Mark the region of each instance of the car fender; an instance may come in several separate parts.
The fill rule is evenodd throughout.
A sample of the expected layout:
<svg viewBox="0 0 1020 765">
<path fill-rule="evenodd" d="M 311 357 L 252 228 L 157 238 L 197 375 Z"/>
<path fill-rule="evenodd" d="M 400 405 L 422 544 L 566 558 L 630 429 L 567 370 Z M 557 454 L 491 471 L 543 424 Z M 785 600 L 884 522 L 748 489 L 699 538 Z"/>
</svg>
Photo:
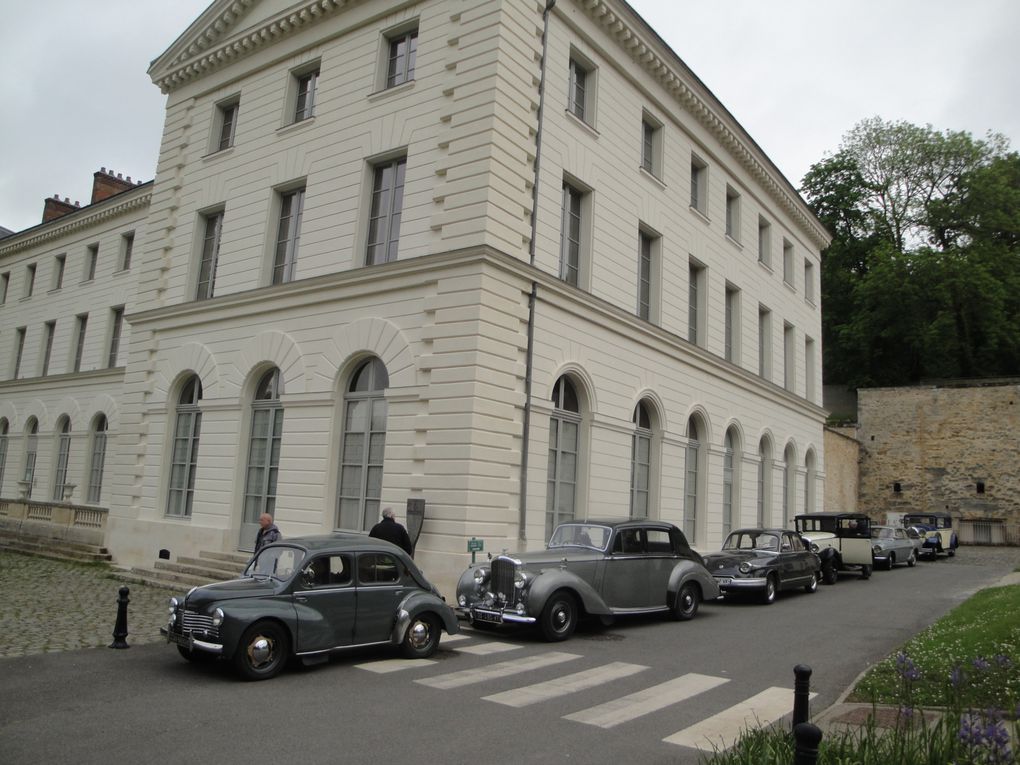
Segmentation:
<svg viewBox="0 0 1020 765">
<path fill-rule="evenodd" d="M 667 607 L 671 607 L 681 587 L 688 582 L 693 581 L 699 586 L 701 592 L 702 600 L 706 601 L 715 600 L 721 596 L 721 591 L 715 579 L 704 567 L 693 561 L 682 560 L 673 567 L 665 595 Z"/>
<path fill-rule="evenodd" d="M 823 566 L 838 562 L 838 554 L 835 548 L 831 547 L 822 547 L 814 552 L 820 560 L 821 565 Z"/>
<path fill-rule="evenodd" d="M 292 652 L 297 645 L 298 634 L 296 613 L 292 603 L 280 601 L 277 608 L 266 608 L 266 602 L 251 603 L 240 600 L 226 602 L 219 606 L 223 609 L 225 616 L 219 632 L 219 639 L 223 647 L 221 657 L 230 660 L 236 651 L 242 636 L 247 628 L 259 621 L 273 621 L 282 625 L 289 635 Z"/>
<path fill-rule="evenodd" d="M 570 590 L 580 598 L 584 610 L 591 615 L 610 615 L 611 611 L 597 591 L 585 580 L 568 570 L 562 569 L 543 569 L 532 581 L 528 591 L 527 607 L 530 615 L 537 617 L 541 614 L 547 600 L 554 592 L 560 589 Z"/>
<path fill-rule="evenodd" d="M 412 620 L 421 613 L 428 612 L 434 613 L 440 618 L 444 630 L 451 635 L 459 632 L 459 623 L 453 611 L 444 601 L 432 594 L 424 592 L 413 592 L 405 597 L 397 609 L 397 615 L 391 635 L 391 642 L 396 645 L 401 643 Z"/>
</svg>

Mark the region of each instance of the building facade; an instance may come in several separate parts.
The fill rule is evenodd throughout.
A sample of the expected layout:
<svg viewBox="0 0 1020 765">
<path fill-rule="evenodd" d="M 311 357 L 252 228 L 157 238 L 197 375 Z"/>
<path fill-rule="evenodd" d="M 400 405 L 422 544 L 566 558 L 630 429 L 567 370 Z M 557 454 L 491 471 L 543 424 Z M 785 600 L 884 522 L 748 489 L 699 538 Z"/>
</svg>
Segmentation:
<svg viewBox="0 0 1020 765">
<path fill-rule="evenodd" d="M 33 460 L 35 486 L 64 484 L 61 464 L 79 478 L 67 501 L 89 505 L 83 476 L 95 450 L 86 436 L 101 411 L 106 419 L 105 473 L 97 505 L 107 509 L 106 540 L 119 562 L 146 563 L 161 550 L 250 549 L 258 513 L 270 510 L 286 535 L 370 527 L 383 507 L 424 498 L 427 510 L 416 557 L 446 590 L 467 562 L 466 540 L 483 539 L 487 550 L 541 546 L 553 523 L 572 517 L 648 515 L 676 522 L 702 550 L 718 546 L 728 529 L 755 523 L 781 524 L 803 509 L 821 509 L 824 483 L 819 254 L 829 237 L 787 181 L 721 104 L 626 3 L 607 0 L 455 2 L 217 0 L 149 69 L 168 98 L 156 180 L 134 191 L 140 206 L 101 223 L 97 204 L 0 241 L 0 271 L 10 283 L 2 311 L 0 425 L 6 457 L 0 495 L 13 497 Z M 86 326 L 83 369 L 43 370 L 38 359 L 49 321 L 56 320 L 55 349 L 69 360 L 77 335 L 64 336 L 91 299 L 83 282 L 65 306 L 47 293 L 26 295 L 23 282 L 33 265 L 40 279 L 64 250 L 72 267 L 98 237 L 103 254 L 128 230 L 135 232 L 128 278 L 98 279 L 102 304 L 123 308 L 116 365 L 101 364 L 107 330 Z M 75 446 L 63 458 L 64 416 Z"/>
</svg>

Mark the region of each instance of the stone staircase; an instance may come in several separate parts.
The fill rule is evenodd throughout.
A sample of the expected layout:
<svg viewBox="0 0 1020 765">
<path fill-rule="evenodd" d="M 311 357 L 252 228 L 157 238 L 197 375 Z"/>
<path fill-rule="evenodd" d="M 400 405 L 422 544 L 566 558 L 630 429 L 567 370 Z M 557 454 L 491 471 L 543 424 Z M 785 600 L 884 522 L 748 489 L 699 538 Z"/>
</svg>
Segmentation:
<svg viewBox="0 0 1020 765">
<path fill-rule="evenodd" d="M 103 546 L 30 536 L 0 532 L 0 549 L 55 560 L 85 563 L 109 563 L 113 560 L 110 552 Z"/>
<path fill-rule="evenodd" d="M 159 559 L 155 561 L 152 568 L 135 567 L 115 572 L 114 577 L 122 581 L 148 585 L 178 591 L 186 591 L 195 586 L 236 578 L 240 575 L 251 556 L 244 553 L 234 552 L 200 551 L 197 557 L 179 556 L 175 562 Z"/>
</svg>

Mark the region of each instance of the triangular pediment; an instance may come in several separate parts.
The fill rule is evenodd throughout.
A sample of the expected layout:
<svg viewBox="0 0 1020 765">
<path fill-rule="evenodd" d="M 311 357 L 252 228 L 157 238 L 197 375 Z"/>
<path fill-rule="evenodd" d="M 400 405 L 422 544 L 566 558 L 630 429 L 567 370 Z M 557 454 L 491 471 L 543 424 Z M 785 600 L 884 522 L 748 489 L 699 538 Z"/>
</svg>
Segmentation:
<svg viewBox="0 0 1020 765">
<path fill-rule="evenodd" d="M 223 64 L 244 57 L 285 36 L 289 35 L 358 1 L 354 0 L 215 0 L 177 39 L 168 49 L 151 63 L 147 73 L 165 94 Z"/>
</svg>

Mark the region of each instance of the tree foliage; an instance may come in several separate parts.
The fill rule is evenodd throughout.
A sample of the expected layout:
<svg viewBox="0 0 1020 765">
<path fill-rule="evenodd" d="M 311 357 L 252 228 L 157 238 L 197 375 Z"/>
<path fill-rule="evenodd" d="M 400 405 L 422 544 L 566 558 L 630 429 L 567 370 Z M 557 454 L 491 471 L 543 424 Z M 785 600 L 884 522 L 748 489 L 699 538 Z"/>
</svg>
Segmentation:
<svg viewBox="0 0 1020 765">
<path fill-rule="evenodd" d="M 1009 152 L 1005 137 L 990 134 L 980 141 L 967 134 L 871 118 L 850 129 L 837 152 L 810 167 L 801 188 L 813 210 L 835 237 L 822 259 L 823 336 L 826 382 L 858 387 L 908 384 L 931 378 L 1020 375 L 1020 156 Z"/>
</svg>

